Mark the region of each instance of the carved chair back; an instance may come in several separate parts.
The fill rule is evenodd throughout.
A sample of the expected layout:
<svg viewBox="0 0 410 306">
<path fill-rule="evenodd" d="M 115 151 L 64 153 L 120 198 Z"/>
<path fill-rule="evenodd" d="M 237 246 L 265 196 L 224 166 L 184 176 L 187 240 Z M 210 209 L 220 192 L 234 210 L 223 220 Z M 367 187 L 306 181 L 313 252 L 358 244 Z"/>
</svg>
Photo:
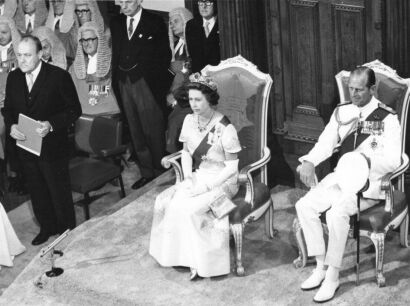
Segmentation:
<svg viewBox="0 0 410 306">
<path fill-rule="evenodd" d="M 218 91 L 220 98 L 217 108 L 219 112 L 227 116 L 237 130 L 242 149 L 239 155 L 239 169 L 260 159 L 263 155 L 263 150 L 266 146 L 267 138 L 267 114 L 269 97 L 272 81 L 270 76 L 259 71 L 256 66 L 239 55 L 221 62 L 218 66 L 208 66 L 203 69 L 201 73 L 211 76 L 218 85 Z M 253 178 L 257 181 L 267 183 L 266 167 L 262 167 L 261 171 Z"/>
</svg>

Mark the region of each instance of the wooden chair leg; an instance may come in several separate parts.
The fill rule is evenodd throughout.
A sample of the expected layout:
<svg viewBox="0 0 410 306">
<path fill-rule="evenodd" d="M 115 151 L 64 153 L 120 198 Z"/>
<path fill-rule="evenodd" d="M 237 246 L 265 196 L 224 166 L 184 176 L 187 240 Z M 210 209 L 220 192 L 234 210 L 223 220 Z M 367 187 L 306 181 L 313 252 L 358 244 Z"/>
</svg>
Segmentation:
<svg viewBox="0 0 410 306">
<path fill-rule="evenodd" d="M 124 185 L 121 173 L 120 176 L 118 178 L 121 190 L 121 196 L 123 199 L 126 195 L 125 192 Z"/>
<path fill-rule="evenodd" d="M 87 220 L 91 219 L 90 218 L 89 205 L 91 202 L 91 200 L 89 196 L 89 193 L 85 193 L 84 197 L 83 206 L 84 213 L 86 221 Z"/>
<path fill-rule="evenodd" d="M 271 198 L 269 208 L 265 215 L 265 231 L 269 238 L 273 238 L 277 235 L 278 231 L 274 228 L 273 221 L 274 223 L 274 208 L 272 199 Z"/>
<path fill-rule="evenodd" d="M 385 286 L 385 278 L 383 275 L 383 263 L 384 251 L 385 233 L 372 233 L 370 237 L 375 247 L 376 251 L 376 278 L 377 284 L 380 288 Z"/>
<path fill-rule="evenodd" d="M 298 248 L 299 253 L 299 257 L 294 260 L 293 264 L 295 268 L 302 268 L 306 266 L 307 260 L 308 258 L 306 246 L 304 239 L 303 232 L 299 222 L 298 218 L 295 218 L 293 224 L 293 229 L 295 236 Z"/>
<path fill-rule="evenodd" d="M 408 238 L 409 219 L 409 217 L 408 212 L 402 223 L 400 226 L 400 242 L 402 246 L 406 248 L 409 247 Z"/>
<path fill-rule="evenodd" d="M 243 236 L 244 226 L 241 222 L 240 224 L 231 224 L 231 231 L 232 231 L 235 243 L 235 250 L 236 268 L 236 272 L 238 276 L 243 276 L 244 274 L 244 267 L 243 267 L 241 258 L 242 254 L 242 248 Z"/>
</svg>

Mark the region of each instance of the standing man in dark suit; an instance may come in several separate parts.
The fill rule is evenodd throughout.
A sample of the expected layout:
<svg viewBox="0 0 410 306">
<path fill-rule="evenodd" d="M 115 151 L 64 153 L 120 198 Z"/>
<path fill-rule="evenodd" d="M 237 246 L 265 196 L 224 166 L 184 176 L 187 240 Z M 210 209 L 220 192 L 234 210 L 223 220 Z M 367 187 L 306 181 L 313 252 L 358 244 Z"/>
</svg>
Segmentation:
<svg viewBox="0 0 410 306">
<path fill-rule="evenodd" d="M 192 72 L 199 72 L 207 65 L 218 65 L 220 61 L 220 45 L 218 24 L 217 17 L 217 4 L 216 0 L 198 0 L 198 7 L 201 18 L 194 18 L 187 22 L 186 27 L 186 41 L 189 54 L 191 58 Z"/>
<path fill-rule="evenodd" d="M 122 0 L 118 2 L 123 14 L 113 18 L 111 22 L 112 50 L 113 85 L 120 97 L 116 100 L 122 101 L 122 107 L 126 115 L 134 148 L 137 158 L 142 178 L 132 185 L 132 189 L 138 189 L 150 181 L 162 172 L 161 160 L 165 151 L 165 121 L 163 111 L 165 107 L 165 96 L 170 84 L 168 69 L 171 57 L 167 27 L 161 17 L 144 10 L 141 6 L 142 0 Z"/>
<path fill-rule="evenodd" d="M 41 61 L 42 56 L 41 43 L 38 38 L 29 35 L 22 38 L 17 48 L 17 57 L 19 68 L 9 73 L 7 81 L 3 113 L 6 125 L 12 138 L 25 141 L 26 137 L 18 128 L 18 114 L 23 114 L 40 122 L 42 126 L 35 131 L 43 138 L 40 157 L 35 155 L 23 149 L 18 148 L 19 155 L 25 174 L 35 216 L 40 226 L 40 233 L 32 240 L 33 245 L 41 244 L 47 241 L 49 237 L 75 227 L 75 216 L 68 169 L 69 148 L 68 137 L 68 127 L 75 122 L 81 113 L 81 108 L 75 87 L 69 73 L 62 69 Z"/>
</svg>

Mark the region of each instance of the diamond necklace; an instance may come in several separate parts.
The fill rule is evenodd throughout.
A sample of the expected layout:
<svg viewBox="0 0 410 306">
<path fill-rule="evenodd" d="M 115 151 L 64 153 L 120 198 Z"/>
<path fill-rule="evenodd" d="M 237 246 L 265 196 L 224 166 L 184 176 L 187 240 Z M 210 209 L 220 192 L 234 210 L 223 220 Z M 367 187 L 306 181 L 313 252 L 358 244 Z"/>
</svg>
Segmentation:
<svg viewBox="0 0 410 306">
<path fill-rule="evenodd" d="M 199 132 L 204 132 L 207 128 L 209 124 L 212 120 L 214 116 L 215 112 L 215 110 L 212 115 L 208 121 L 204 126 L 201 126 L 199 120 L 199 114 L 197 117 L 197 124 Z"/>
</svg>

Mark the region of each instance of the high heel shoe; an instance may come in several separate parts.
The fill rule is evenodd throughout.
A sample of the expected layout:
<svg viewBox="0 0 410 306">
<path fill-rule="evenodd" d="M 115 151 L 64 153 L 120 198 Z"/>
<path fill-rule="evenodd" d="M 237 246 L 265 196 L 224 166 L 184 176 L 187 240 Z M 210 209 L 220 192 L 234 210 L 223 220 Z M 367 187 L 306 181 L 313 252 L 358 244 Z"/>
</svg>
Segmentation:
<svg viewBox="0 0 410 306">
<path fill-rule="evenodd" d="M 198 276 L 198 273 L 196 269 L 192 268 L 191 267 L 190 280 L 191 281 L 195 280 Z"/>
</svg>

